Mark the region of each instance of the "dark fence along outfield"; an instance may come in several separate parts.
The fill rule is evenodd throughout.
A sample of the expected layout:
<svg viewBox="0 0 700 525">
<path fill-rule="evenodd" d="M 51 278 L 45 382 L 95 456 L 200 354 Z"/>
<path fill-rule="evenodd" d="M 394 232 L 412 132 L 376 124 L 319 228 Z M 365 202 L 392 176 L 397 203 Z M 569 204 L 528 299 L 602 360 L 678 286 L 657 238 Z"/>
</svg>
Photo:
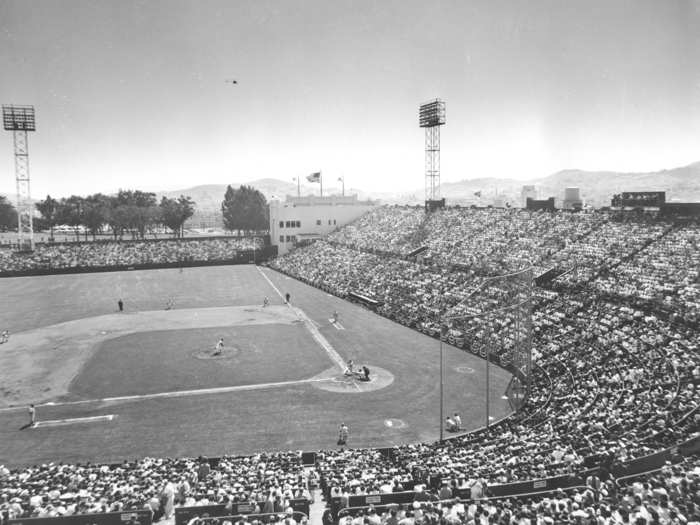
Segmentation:
<svg viewBox="0 0 700 525">
<path fill-rule="evenodd" d="M 126 271 L 150 269 L 158 269 L 228 265 L 247 264 L 255 260 L 256 264 L 277 256 L 277 246 L 267 246 L 259 250 L 243 250 L 238 252 L 235 257 L 217 260 L 186 260 L 174 262 L 152 263 L 128 265 L 96 266 L 83 266 L 51 268 L 51 267 L 17 271 L 0 272 L 0 277 L 12 277 L 67 274 L 92 273 Z"/>
</svg>

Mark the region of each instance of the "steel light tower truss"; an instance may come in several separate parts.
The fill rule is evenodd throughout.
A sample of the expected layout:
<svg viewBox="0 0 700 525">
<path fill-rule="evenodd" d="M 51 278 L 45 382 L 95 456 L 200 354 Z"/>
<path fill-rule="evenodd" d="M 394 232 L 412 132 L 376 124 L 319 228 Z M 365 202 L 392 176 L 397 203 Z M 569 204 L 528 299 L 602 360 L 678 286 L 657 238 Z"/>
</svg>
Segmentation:
<svg viewBox="0 0 700 525">
<path fill-rule="evenodd" d="M 33 250 L 34 246 L 33 231 L 33 206 L 31 200 L 29 162 L 28 132 L 35 131 L 35 115 L 33 106 L 13 105 L 2 105 L 4 130 L 13 132 L 16 184 L 17 195 L 16 206 L 18 217 L 18 245 L 20 250 Z"/>
<path fill-rule="evenodd" d="M 440 127 L 446 123 L 445 102 L 439 99 L 435 100 L 422 104 L 419 110 L 419 126 L 425 129 L 425 197 L 426 203 L 440 200 Z"/>
</svg>

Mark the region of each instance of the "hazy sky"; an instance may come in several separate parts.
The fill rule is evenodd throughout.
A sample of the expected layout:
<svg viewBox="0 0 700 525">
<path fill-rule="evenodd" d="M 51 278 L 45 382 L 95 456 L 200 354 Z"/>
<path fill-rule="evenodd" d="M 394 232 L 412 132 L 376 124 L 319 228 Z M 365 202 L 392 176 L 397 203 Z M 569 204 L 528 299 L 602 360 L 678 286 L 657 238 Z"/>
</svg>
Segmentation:
<svg viewBox="0 0 700 525">
<path fill-rule="evenodd" d="M 35 104 L 38 130 L 30 136 L 32 195 L 109 192 L 118 188 L 175 189 L 206 183 L 240 182 L 266 176 L 285 179 L 323 169 L 326 180 L 345 174 L 347 185 L 369 190 L 408 189 L 423 187 L 424 131 L 417 126 L 418 104 L 439 96 L 447 102 L 447 123 L 442 129 L 442 180 L 449 181 L 486 176 L 536 178 L 564 168 L 642 171 L 684 165 L 700 159 L 700 0 L 568 0 L 352 1 L 238 0 L 216 1 L 73 1 L 0 0 L 0 103 Z M 15 192 L 11 132 L 0 135 L 0 191 Z M 224 84 L 226 78 L 238 79 L 239 85 Z"/>
</svg>

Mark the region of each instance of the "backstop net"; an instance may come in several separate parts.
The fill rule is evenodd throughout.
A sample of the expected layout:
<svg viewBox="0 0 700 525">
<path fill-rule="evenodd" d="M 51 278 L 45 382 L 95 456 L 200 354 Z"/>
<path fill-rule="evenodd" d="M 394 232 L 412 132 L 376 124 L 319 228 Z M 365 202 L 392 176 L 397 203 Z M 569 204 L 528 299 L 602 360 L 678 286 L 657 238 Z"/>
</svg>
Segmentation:
<svg viewBox="0 0 700 525">
<path fill-rule="evenodd" d="M 532 364 L 532 309 L 533 273 L 532 266 L 508 274 L 485 278 L 461 301 L 450 309 L 443 318 L 443 339 L 449 343 L 485 358 L 490 357 L 491 363 L 497 364 L 511 372 L 512 377 L 505 391 L 492 393 L 500 398 L 506 395 L 511 408 L 516 409 L 520 408 L 529 395 Z"/>
</svg>

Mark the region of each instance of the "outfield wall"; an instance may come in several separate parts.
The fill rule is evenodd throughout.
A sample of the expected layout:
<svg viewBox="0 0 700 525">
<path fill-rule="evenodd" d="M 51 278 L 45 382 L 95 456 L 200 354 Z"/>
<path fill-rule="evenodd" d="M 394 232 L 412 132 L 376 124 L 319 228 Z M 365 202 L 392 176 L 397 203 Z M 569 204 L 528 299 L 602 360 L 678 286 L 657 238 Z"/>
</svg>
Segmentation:
<svg viewBox="0 0 700 525">
<path fill-rule="evenodd" d="M 134 265 L 88 266 L 63 267 L 59 268 L 40 268 L 28 270 L 0 272 L 0 278 L 7 277 L 16 277 L 50 275 L 113 272 L 136 270 L 162 269 L 175 268 L 230 265 L 247 264 L 254 262 L 258 264 L 277 256 L 277 246 L 266 246 L 257 250 L 244 250 L 237 253 L 236 257 L 232 258 L 216 260 L 186 260 L 174 262 L 138 264 Z"/>
</svg>

